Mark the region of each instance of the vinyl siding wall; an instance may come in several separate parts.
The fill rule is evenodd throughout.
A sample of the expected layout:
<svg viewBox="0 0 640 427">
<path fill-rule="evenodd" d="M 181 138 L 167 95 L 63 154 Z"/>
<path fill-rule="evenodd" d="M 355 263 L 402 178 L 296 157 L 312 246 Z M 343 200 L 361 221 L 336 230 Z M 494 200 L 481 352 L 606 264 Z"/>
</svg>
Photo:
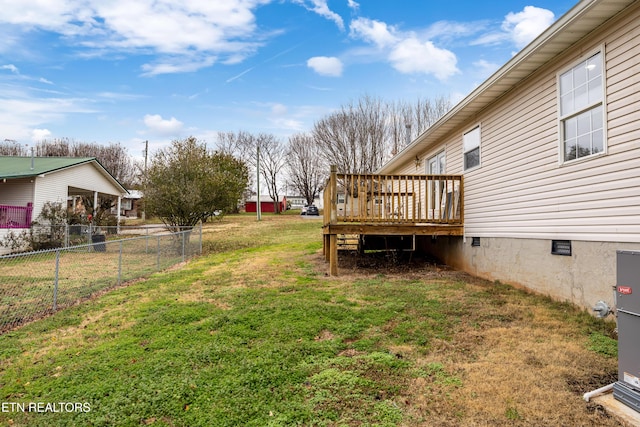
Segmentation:
<svg viewBox="0 0 640 427">
<path fill-rule="evenodd" d="M 69 187 L 79 188 L 91 192 L 95 191 L 116 196 L 122 195 L 112 183 L 90 163 L 62 170 L 47 174 L 43 177 L 37 177 L 35 191 L 36 197 L 34 201 L 34 218 L 37 217 L 46 202 L 66 202 L 69 191 Z"/>
<path fill-rule="evenodd" d="M 454 237 L 420 240 L 420 248 L 453 267 L 487 279 L 504 281 L 589 308 L 599 299 L 614 305 L 612 287 L 615 283 L 617 250 L 640 250 L 640 1 L 632 6 L 539 70 L 475 117 L 438 141 L 430 141 L 420 158 L 424 161 L 446 148 L 446 174 L 464 174 L 465 192 L 465 237 L 480 237 L 480 246 L 472 247 L 471 240 Z M 605 80 L 605 153 L 577 161 L 562 163 L 558 115 L 557 76 L 598 50 L 603 52 Z M 481 125 L 481 168 L 463 172 L 462 135 L 477 125 Z M 551 254 L 551 239 L 572 241 L 572 256 L 560 256 Z M 409 159 L 398 170 L 404 173 L 415 173 L 414 159 Z"/>
<path fill-rule="evenodd" d="M 640 77 L 640 4 L 607 30 L 600 30 L 533 75 L 528 81 L 514 89 L 472 121 L 467 123 L 424 154 L 421 170 L 425 170 L 427 159 L 446 147 L 446 174 L 465 174 L 465 232 L 466 236 L 621 242 L 640 242 Z M 581 160 L 562 164 L 560 160 L 561 148 L 558 119 L 557 74 L 594 53 L 602 47 L 605 65 L 606 153 Z M 464 173 L 462 163 L 462 134 L 477 125 L 481 125 L 481 167 Z M 400 169 L 405 173 L 415 173 L 415 166 L 411 160 Z"/>
<path fill-rule="evenodd" d="M 17 179 L 13 180 L 8 180 L 5 182 L 0 182 L 0 204 L 16 206 L 27 206 L 28 203 L 32 202 L 33 198 L 34 185 L 31 179 Z"/>
</svg>

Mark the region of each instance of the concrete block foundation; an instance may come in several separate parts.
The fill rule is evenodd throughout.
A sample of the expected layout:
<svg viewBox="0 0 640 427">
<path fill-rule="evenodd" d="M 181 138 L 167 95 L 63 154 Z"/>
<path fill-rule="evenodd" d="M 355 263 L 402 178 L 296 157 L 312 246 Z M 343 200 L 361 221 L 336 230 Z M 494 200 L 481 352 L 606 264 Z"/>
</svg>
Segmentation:
<svg viewBox="0 0 640 427">
<path fill-rule="evenodd" d="M 640 250 L 640 244 L 605 242 L 571 241 L 571 255 L 552 255 L 552 240 L 480 237 L 478 246 L 472 246 L 472 237 L 439 236 L 435 238 L 421 238 L 417 244 L 418 248 L 443 263 L 478 277 L 493 281 L 495 280 L 521 287 L 546 295 L 560 301 L 567 301 L 590 310 L 598 300 L 603 300 L 613 307 L 614 303 L 614 288 L 616 281 L 616 250 Z"/>
</svg>

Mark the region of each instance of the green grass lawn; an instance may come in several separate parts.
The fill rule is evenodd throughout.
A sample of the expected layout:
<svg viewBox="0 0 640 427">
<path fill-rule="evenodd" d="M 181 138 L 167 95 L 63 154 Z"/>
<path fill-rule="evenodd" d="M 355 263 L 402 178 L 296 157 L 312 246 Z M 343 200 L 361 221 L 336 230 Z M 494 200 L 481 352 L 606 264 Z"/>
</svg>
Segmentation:
<svg viewBox="0 0 640 427">
<path fill-rule="evenodd" d="M 266 215 L 260 223 L 247 216 L 231 216 L 207 225 L 204 231 L 204 256 L 178 268 L 160 273 L 0 336 L 0 406 L 0 423 L 5 426 L 299 426 L 619 425 L 581 400 L 581 394 L 605 384 L 616 371 L 615 340 L 609 338 L 612 327 L 568 305 L 525 293 L 506 285 L 481 281 L 428 263 L 416 263 L 410 268 L 344 269 L 339 277 L 328 277 L 321 255 L 321 221 L 295 217 Z M 82 411 L 22 412 L 14 406 L 34 404 L 79 403 Z"/>
</svg>

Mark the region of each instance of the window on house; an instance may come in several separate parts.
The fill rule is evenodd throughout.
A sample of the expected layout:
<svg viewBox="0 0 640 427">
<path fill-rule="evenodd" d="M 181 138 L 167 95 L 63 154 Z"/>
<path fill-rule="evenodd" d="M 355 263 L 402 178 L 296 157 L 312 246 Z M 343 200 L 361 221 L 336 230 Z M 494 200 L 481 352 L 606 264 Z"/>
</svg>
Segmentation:
<svg viewBox="0 0 640 427">
<path fill-rule="evenodd" d="M 478 126 L 463 135 L 463 143 L 464 165 L 464 170 L 471 169 L 480 166 L 480 127 Z"/>
<path fill-rule="evenodd" d="M 563 161 L 569 161 L 576 160 L 604 152 L 605 147 L 604 139 L 603 74 L 602 53 L 598 52 L 573 67 L 559 76 L 560 118 L 561 139 L 563 146 Z"/>
</svg>

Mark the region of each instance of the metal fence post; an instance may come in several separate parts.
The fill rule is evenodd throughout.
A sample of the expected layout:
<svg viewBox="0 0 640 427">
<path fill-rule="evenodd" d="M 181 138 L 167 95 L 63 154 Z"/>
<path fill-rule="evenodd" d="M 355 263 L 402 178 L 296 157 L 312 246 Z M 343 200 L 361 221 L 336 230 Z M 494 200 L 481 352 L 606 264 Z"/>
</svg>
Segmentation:
<svg viewBox="0 0 640 427">
<path fill-rule="evenodd" d="M 122 264 L 123 244 L 123 240 L 120 240 L 119 245 L 119 256 L 118 275 L 118 286 L 121 285 L 122 281 Z"/>
<path fill-rule="evenodd" d="M 186 247 L 186 235 L 187 231 L 183 231 L 182 234 L 182 262 L 184 262 L 186 257 L 185 249 Z"/>
<path fill-rule="evenodd" d="M 127 254 L 124 253 L 124 245 L 130 243 L 124 240 L 119 241 L 118 266 L 116 279 L 110 274 L 96 277 L 94 262 L 88 263 L 84 262 L 88 254 L 96 262 L 106 262 L 105 256 L 98 251 L 90 250 L 97 245 L 116 245 L 115 241 L 92 244 L 85 244 L 41 251 L 0 256 L 0 268 L 5 268 L 7 262 L 18 259 L 24 260 L 24 266 L 19 263 L 27 272 L 20 275 L 19 283 L 15 284 L 16 289 L 24 290 L 24 295 L 9 294 L 12 299 L 17 297 L 16 308 L 9 313 L 0 313 L 0 330 L 4 330 L 7 325 L 18 326 L 28 321 L 65 308 L 72 301 L 80 300 L 98 290 L 106 289 L 117 284 L 121 286 L 125 280 L 144 276 L 149 273 L 148 269 L 153 258 L 151 253 L 144 257 L 144 264 L 138 272 L 137 263 L 127 265 L 126 276 L 124 263 L 128 261 L 128 256 L 135 260 L 139 252 L 145 251 L 139 239 L 144 237 L 150 253 L 152 250 L 149 238 L 157 237 L 157 251 L 156 256 L 157 270 L 180 263 L 176 257 L 177 244 L 175 240 L 182 233 L 182 260 L 185 261 L 195 255 L 198 242 L 190 240 L 193 233 L 193 229 L 180 232 L 174 232 L 169 235 L 155 235 L 151 233 L 147 236 L 141 236 L 130 239 L 135 241 L 127 249 Z M 54 276 L 53 284 L 46 279 L 40 287 L 39 277 L 48 277 L 51 272 L 50 258 L 54 258 Z M 81 225 L 78 229 L 82 235 L 91 236 L 90 231 L 97 230 L 95 226 Z M 59 302 L 60 280 L 65 286 L 63 298 Z M 0 286 L 0 299 L 5 298 L 9 290 Z M 203 230 L 200 224 L 200 251 L 202 251 Z M 84 280 L 84 284 L 92 288 L 74 285 L 80 280 Z M 168 253 L 167 259 L 162 261 L 162 250 Z M 46 268 L 46 274 L 40 274 L 36 271 L 41 268 Z M 37 295 L 31 296 L 34 286 L 37 286 Z M 62 253 L 63 249 L 66 263 L 62 265 Z M 161 242 L 162 238 L 168 239 L 165 245 Z M 107 258 L 113 260 L 114 253 Z M 82 279 L 91 276 L 91 280 Z M 10 268 L 16 268 L 10 263 Z M 73 243 L 69 236 L 69 243 Z M 68 232 L 72 231 L 70 226 Z"/>
<path fill-rule="evenodd" d="M 60 250 L 56 250 L 55 267 L 54 287 L 53 300 L 53 310 L 56 311 L 57 309 L 58 283 L 59 281 L 59 268 L 60 254 Z"/>
</svg>

